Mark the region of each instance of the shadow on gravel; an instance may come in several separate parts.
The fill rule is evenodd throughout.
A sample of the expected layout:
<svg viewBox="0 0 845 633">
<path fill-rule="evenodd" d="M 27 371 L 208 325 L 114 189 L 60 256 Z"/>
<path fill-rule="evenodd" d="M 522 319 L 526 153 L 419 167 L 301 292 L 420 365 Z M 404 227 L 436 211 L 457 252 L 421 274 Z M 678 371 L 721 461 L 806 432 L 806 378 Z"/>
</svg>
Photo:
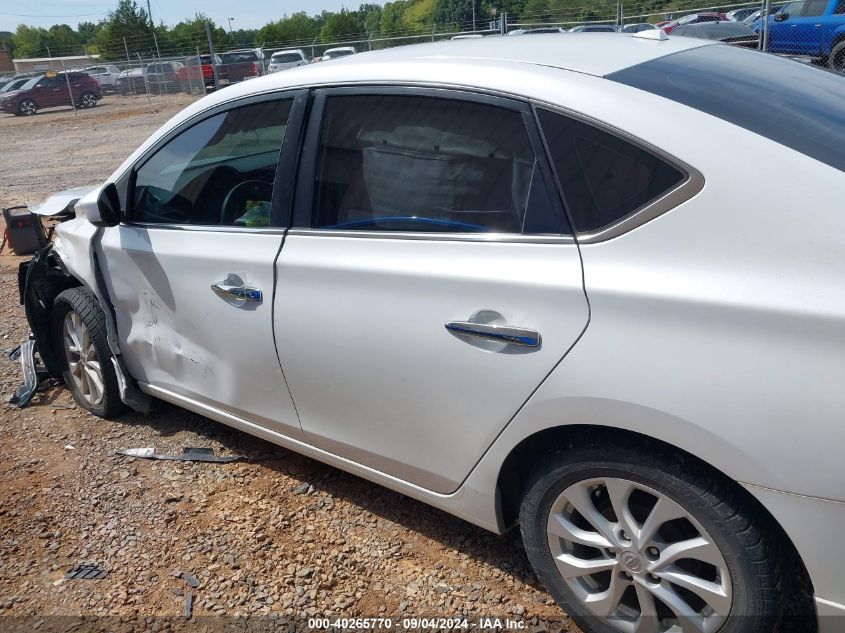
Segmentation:
<svg viewBox="0 0 845 633">
<path fill-rule="evenodd" d="M 145 425 L 164 437 L 172 436 L 181 432 L 193 432 L 218 445 L 228 452 L 239 454 L 261 466 L 306 482 L 335 499 L 342 499 L 364 510 L 468 556 L 478 562 L 494 566 L 526 585 L 544 590 L 531 569 L 517 529 L 502 535 L 496 535 L 445 512 L 313 459 L 306 457 L 170 404 L 156 400 L 154 412 L 148 416 L 133 413 L 124 415 L 115 421 L 122 424 Z"/>
</svg>

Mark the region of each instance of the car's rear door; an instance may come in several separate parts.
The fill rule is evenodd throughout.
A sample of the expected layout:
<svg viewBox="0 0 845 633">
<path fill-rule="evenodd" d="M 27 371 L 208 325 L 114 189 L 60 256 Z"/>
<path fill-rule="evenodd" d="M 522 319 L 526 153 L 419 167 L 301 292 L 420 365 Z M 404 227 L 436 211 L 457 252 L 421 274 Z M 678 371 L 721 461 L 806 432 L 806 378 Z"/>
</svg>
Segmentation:
<svg viewBox="0 0 845 633">
<path fill-rule="evenodd" d="M 273 343 L 272 315 L 275 259 L 281 246 L 290 206 L 290 185 L 306 97 L 304 93 L 281 93 L 229 103 L 190 121 L 161 141 L 136 164 L 128 181 L 126 219 L 118 226 L 105 230 L 99 248 L 110 299 L 115 310 L 120 346 L 131 374 L 152 394 L 203 412 L 216 411 L 292 436 L 301 431 Z"/>
<path fill-rule="evenodd" d="M 517 101 L 456 91 L 405 88 L 324 89 L 316 92 L 302 162 L 294 219 L 278 261 L 274 327 L 279 354 L 307 439 L 323 449 L 442 494 L 455 490 L 504 426 L 579 337 L 589 319 L 578 249 L 570 235 L 528 106 Z"/>
</svg>

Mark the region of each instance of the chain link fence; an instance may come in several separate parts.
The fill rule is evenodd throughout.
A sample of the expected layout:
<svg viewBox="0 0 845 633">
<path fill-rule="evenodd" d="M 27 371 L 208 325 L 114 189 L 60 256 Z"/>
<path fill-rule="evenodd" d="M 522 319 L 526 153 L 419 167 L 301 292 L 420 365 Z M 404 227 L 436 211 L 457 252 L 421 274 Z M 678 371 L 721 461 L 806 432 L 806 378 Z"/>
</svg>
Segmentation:
<svg viewBox="0 0 845 633">
<path fill-rule="evenodd" d="M 586 31 L 628 32 L 662 29 L 673 37 L 701 37 L 796 58 L 845 73 L 845 0 L 799 0 L 791 3 L 763 0 L 716 5 L 710 0 L 675 0 L 669 3 L 652 0 L 590 2 L 579 8 L 554 9 L 551 1 L 544 8 L 512 16 L 503 13 L 471 30 L 462 30 L 458 24 L 434 24 L 426 31 L 348 38 L 329 43 L 316 40 L 263 43 L 252 48 L 215 51 L 201 45 L 179 55 L 150 54 L 157 49 L 157 42 L 124 39 L 125 54 L 117 59 L 92 58 L 66 65 L 62 60 L 60 70 L 51 58 L 49 73 L 33 68 L 33 77 L 41 73 L 43 85 L 22 84 L 40 93 L 25 102 L 20 99 L 10 108 L 0 92 L 0 106 L 5 113 L 25 115 L 46 107 L 67 106 L 82 108 L 94 107 L 103 97 L 144 98 L 152 108 L 158 96 L 180 93 L 199 97 L 216 88 L 273 72 L 291 64 L 270 64 L 294 51 L 299 55 L 297 64 L 312 63 L 347 54 L 450 39 L 496 35 L 528 35 L 541 32 Z M 272 55 L 285 51 L 278 59 Z"/>
</svg>

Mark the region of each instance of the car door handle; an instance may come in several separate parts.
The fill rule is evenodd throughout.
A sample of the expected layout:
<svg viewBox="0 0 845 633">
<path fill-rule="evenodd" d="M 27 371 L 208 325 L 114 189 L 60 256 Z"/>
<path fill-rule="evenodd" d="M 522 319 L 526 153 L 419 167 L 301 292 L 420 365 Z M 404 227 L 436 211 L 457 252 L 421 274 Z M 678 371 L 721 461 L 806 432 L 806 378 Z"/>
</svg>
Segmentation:
<svg viewBox="0 0 845 633">
<path fill-rule="evenodd" d="M 211 284 L 211 289 L 221 297 L 229 299 L 234 299 L 240 301 L 261 302 L 263 299 L 263 294 L 260 289 L 252 287 L 240 285 L 230 285 L 223 282 Z"/>
<path fill-rule="evenodd" d="M 463 335 L 481 338 L 486 340 L 521 346 L 538 347 L 541 342 L 540 333 L 534 330 L 514 326 L 476 323 L 471 322 L 453 321 L 445 324 L 445 328 L 450 332 Z"/>
</svg>

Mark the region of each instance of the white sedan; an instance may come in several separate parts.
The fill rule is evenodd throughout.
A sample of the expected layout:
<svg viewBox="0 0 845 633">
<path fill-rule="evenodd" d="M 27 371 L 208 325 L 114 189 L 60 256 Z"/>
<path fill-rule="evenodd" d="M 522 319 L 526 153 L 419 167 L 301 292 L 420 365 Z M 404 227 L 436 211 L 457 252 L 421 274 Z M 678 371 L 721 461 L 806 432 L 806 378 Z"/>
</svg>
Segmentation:
<svg viewBox="0 0 845 633">
<path fill-rule="evenodd" d="M 160 398 L 398 490 L 498 533 L 519 524 L 529 559 L 551 594 L 586 632 L 771 632 L 790 616 L 834 632 L 844 630 L 845 423 L 845 212 L 845 78 L 806 65 L 715 43 L 648 31 L 633 35 L 585 34 L 496 37 L 404 47 L 291 70 L 233 86 L 193 103 L 142 144 L 110 177 L 76 202 L 76 218 L 59 226 L 57 242 L 29 263 L 21 289 L 35 343 L 50 373 L 64 378 L 79 405 L 105 418 Z"/>
</svg>

